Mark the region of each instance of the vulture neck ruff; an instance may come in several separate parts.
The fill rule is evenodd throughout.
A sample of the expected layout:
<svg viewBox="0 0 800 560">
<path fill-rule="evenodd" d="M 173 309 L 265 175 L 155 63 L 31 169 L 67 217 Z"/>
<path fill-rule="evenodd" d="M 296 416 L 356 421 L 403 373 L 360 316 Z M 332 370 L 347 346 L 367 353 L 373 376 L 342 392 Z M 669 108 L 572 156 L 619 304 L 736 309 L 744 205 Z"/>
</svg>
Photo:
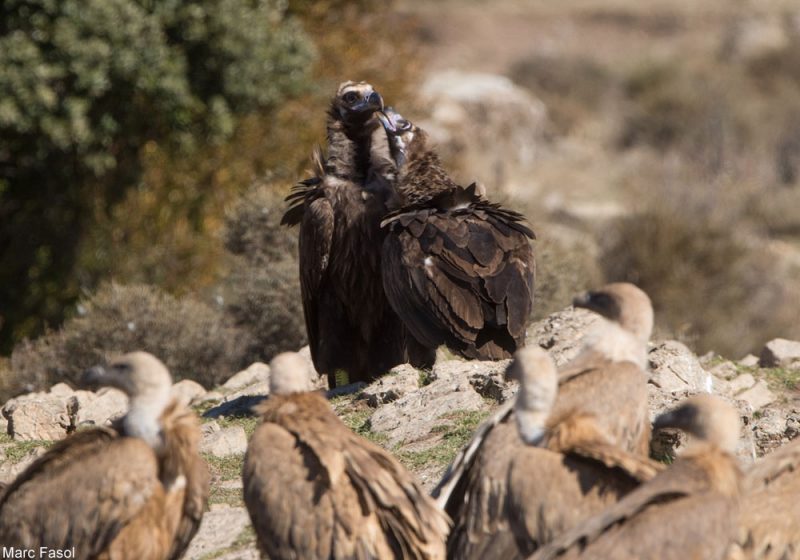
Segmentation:
<svg viewBox="0 0 800 560">
<path fill-rule="evenodd" d="M 593 353 L 597 353 L 613 362 L 622 362 L 626 361 L 634 363 L 643 370 L 647 370 L 647 342 L 640 339 L 617 323 L 601 317 L 599 323 L 592 328 L 586 336 L 583 348 L 577 358 Z"/>
<path fill-rule="evenodd" d="M 357 127 L 358 133 L 356 134 L 349 129 L 346 123 L 341 120 L 334 111 L 330 111 L 327 129 L 328 153 L 326 171 L 338 178 L 361 184 L 366 178 L 366 173 L 369 166 L 371 138 L 372 132 L 376 126 L 376 119 L 366 119 L 362 126 Z"/>
<path fill-rule="evenodd" d="M 164 411 L 170 403 L 171 397 L 169 389 L 143 394 L 131 398 L 129 410 L 122 420 L 124 434 L 129 437 L 136 437 L 142 439 L 156 452 L 160 452 L 163 446 L 163 433 L 161 423 L 161 417 Z"/>
</svg>

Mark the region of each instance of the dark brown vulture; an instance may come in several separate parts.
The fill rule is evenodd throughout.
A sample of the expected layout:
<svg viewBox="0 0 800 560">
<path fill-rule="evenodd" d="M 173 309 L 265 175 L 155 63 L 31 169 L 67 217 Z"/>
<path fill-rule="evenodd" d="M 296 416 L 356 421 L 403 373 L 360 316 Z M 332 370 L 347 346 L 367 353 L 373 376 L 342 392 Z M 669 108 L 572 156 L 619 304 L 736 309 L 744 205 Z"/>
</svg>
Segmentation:
<svg viewBox="0 0 800 560">
<path fill-rule="evenodd" d="M 800 439 L 796 439 L 790 443 L 766 456 L 750 467 L 743 480 L 738 533 L 735 546 L 728 558 L 730 560 L 786 560 L 800 558 L 800 473 Z"/>
<path fill-rule="evenodd" d="M 736 536 L 741 476 L 734 454 L 739 436 L 740 422 L 737 411 L 722 400 L 706 394 L 688 399 L 676 409 L 657 417 L 653 427 L 671 427 L 683 429 L 697 439 L 672 465 L 607 509 L 556 538 L 531 557 L 535 560 L 546 560 L 556 558 L 607 560 L 683 560 L 691 559 L 723 560 Z"/>
<path fill-rule="evenodd" d="M 111 428 L 95 428 L 79 431 L 57 443 L 19 475 L 8 487 L 0 498 L 0 541 L 3 545 L 37 550 L 41 547 L 64 550 L 75 548 L 75 558 L 102 558 L 151 560 L 180 558 L 199 527 L 209 491 L 209 474 L 198 452 L 200 432 L 197 416 L 170 396 L 171 378 L 164 365 L 149 353 L 135 352 L 113 361 L 108 368 L 95 367 L 83 377 L 87 384 L 117 387 L 130 397 L 129 412 Z"/>
<path fill-rule="evenodd" d="M 581 434 L 589 421 L 580 420 L 581 429 L 566 429 L 579 418 L 591 418 L 591 429 L 601 435 L 594 440 L 595 449 L 617 447 L 619 468 L 635 474 L 635 469 L 626 467 L 621 457 L 631 457 L 635 465 L 647 456 L 650 434 L 647 404 L 647 376 L 643 368 L 647 342 L 653 326 L 653 314 L 649 299 L 641 290 L 629 284 L 611 284 L 576 298 L 575 303 L 594 311 L 604 317 L 593 332 L 587 334 L 582 352 L 558 371 L 558 394 L 550 416 L 564 426 L 559 433 Z M 518 434 L 519 409 L 509 402 L 479 427 L 472 439 L 454 461 L 434 492 L 438 502 L 453 519 L 454 525 L 448 544 L 451 557 L 479 558 L 487 554 L 508 554 L 512 557 L 521 553 L 507 519 L 512 511 L 525 523 L 531 539 L 544 539 L 552 536 L 547 524 L 569 523 L 557 515 L 557 505 L 552 506 L 553 515 L 535 528 L 521 515 L 527 515 L 518 502 L 513 502 L 508 490 L 510 471 L 517 458 L 529 455 L 547 455 L 546 451 L 530 449 Z M 585 465 L 588 451 L 578 449 L 575 438 L 568 438 L 559 449 L 559 453 L 582 454 Z M 513 366 L 509 373 L 528 370 L 523 364 Z M 524 492 L 535 492 L 535 483 L 529 482 L 532 487 Z M 521 387 L 517 402 L 526 394 Z M 528 460 L 520 459 L 519 465 L 528 465 Z M 586 507 L 597 507 L 596 502 Z"/>
<path fill-rule="evenodd" d="M 263 418 L 249 442 L 243 468 L 244 496 L 261 551 L 273 560 L 304 558 L 345 559 L 392 558 L 415 559 L 444 559 L 448 519 L 397 460 L 384 450 L 354 433 L 339 420 L 322 394 L 308 391 L 308 366 L 298 354 L 286 353 L 278 356 L 271 362 L 270 397 L 256 409 Z"/>
<path fill-rule="evenodd" d="M 397 165 L 397 174 L 394 199 L 389 201 L 391 213 L 381 222 L 388 231 L 382 253 L 383 283 L 389 302 L 416 339 L 425 346 L 433 349 L 443 344 L 467 359 L 507 359 L 524 344 L 526 329 L 532 308 L 535 267 L 533 252 L 529 240 L 534 234 L 523 222 L 524 216 L 486 200 L 476 192 L 476 186 L 462 187 L 454 183 L 443 168 L 437 154 L 428 144 L 426 133 L 393 111 L 378 114 L 389 138 L 389 143 Z"/>
<path fill-rule="evenodd" d="M 422 346 L 411 337 L 391 307 L 384 293 L 381 275 L 381 249 L 385 233 L 379 225 L 386 212 L 385 202 L 388 177 L 384 182 L 380 164 L 390 159 L 386 137 L 374 113 L 384 106 L 381 97 L 368 83 L 345 82 L 331 102 L 327 125 L 328 147 L 326 159 L 318 150 L 315 154 L 315 176 L 298 184 L 287 198 L 290 205 L 282 220 L 283 225 L 300 225 L 299 241 L 300 279 L 305 319 L 312 359 L 317 371 L 327 375 L 331 388 L 337 385 L 336 373 L 346 372 L 348 382 L 370 381 L 398 364 L 408 362 L 417 367 L 430 367 L 435 359 L 435 352 Z"/>
</svg>

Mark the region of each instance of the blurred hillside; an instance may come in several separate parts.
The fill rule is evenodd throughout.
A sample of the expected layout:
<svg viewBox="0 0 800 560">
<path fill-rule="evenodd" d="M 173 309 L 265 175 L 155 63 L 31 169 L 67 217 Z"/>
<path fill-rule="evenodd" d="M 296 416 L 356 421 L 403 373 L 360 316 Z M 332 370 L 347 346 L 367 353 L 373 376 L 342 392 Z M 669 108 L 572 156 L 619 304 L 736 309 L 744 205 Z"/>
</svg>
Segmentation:
<svg viewBox="0 0 800 560">
<path fill-rule="evenodd" d="M 660 334 L 679 337 L 701 353 L 712 350 L 738 358 L 776 336 L 800 336 L 800 83 L 800 7 L 788 1 L 635 2 L 628 0 L 550 2 L 514 0 L 433 3 L 405 0 L 399 9 L 421 20 L 420 37 L 432 77 L 456 71 L 506 76 L 546 106 L 547 118 L 538 137 L 534 160 L 507 165 L 513 151 L 504 141 L 518 133 L 509 123 L 496 140 L 471 143 L 487 154 L 468 161 L 451 156 L 451 163 L 468 167 L 461 180 L 483 180 L 494 195 L 527 209 L 540 238 L 540 275 L 547 284 L 588 285 L 597 281 L 591 267 L 564 266 L 564 261 L 594 258 L 606 280 L 633 280 L 653 297 Z M 568 303 L 571 290 L 549 289 L 537 312 L 543 313 Z M 576 256 L 571 238 L 591 241 Z M 472 107 L 468 119 L 483 122 L 485 117 Z M 443 110 L 432 121 L 445 125 L 449 115 Z M 469 74 L 460 79 L 478 81 L 479 77 Z"/>
<path fill-rule="evenodd" d="M 676 336 L 700 353 L 713 350 L 736 359 L 775 337 L 800 338 L 800 16 L 794 2 L 710 2 L 489 0 L 308 1 L 185 0 L 163 4 L 137 0 L 5 2 L 0 16 L 0 148 L 0 356 L 0 397 L 69 376 L 112 351 L 143 345 L 158 353 L 179 377 L 193 377 L 210 386 L 249 362 L 304 343 L 295 256 L 296 233 L 278 226 L 283 196 L 304 171 L 312 145 L 324 141 L 324 109 L 338 82 L 359 78 L 374 83 L 387 101 L 433 132 L 454 174 L 462 181 L 482 180 L 493 197 L 528 213 L 536 231 L 539 270 L 537 318 L 568 304 L 574 292 L 607 279 L 635 281 L 654 298 L 660 335 Z"/>
</svg>

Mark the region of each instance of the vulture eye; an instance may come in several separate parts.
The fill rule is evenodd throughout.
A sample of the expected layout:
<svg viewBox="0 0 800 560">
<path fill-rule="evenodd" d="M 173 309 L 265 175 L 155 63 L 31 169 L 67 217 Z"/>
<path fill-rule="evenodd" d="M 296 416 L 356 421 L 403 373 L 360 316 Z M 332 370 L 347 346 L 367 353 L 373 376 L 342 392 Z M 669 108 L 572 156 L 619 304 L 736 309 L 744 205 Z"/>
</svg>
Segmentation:
<svg viewBox="0 0 800 560">
<path fill-rule="evenodd" d="M 345 102 L 349 104 L 355 103 L 358 99 L 358 94 L 355 92 L 351 91 L 344 94 L 343 97 L 344 102 Z"/>
</svg>

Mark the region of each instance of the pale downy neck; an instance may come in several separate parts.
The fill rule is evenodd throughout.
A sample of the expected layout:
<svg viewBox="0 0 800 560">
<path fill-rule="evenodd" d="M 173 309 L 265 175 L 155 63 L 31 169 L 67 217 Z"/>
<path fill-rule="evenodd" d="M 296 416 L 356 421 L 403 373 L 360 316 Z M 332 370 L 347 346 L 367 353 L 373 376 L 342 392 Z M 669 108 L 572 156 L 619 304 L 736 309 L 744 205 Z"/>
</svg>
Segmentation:
<svg viewBox="0 0 800 560">
<path fill-rule="evenodd" d="M 544 395 L 539 386 L 527 387 L 525 383 L 521 383 L 516 399 L 515 408 L 515 415 L 520 436 L 528 445 L 539 445 L 543 440 L 546 433 L 546 425 L 553 403 L 554 396 Z"/>
<path fill-rule="evenodd" d="M 122 422 L 125 435 L 142 439 L 156 452 L 160 451 L 163 445 L 163 436 L 161 422 L 162 414 L 171 401 L 171 395 L 169 389 L 154 391 L 139 395 L 130 399 L 129 409 Z"/>
<path fill-rule="evenodd" d="M 629 331 L 622 328 L 618 323 L 601 318 L 599 323 L 593 327 L 585 337 L 583 348 L 573 361 L 577 362 L 586 356 L 599 354 L 613 362 L 632 362 L 645 371 L 647 367 L 647 341 L 642 341 Z"/>
</svg>

